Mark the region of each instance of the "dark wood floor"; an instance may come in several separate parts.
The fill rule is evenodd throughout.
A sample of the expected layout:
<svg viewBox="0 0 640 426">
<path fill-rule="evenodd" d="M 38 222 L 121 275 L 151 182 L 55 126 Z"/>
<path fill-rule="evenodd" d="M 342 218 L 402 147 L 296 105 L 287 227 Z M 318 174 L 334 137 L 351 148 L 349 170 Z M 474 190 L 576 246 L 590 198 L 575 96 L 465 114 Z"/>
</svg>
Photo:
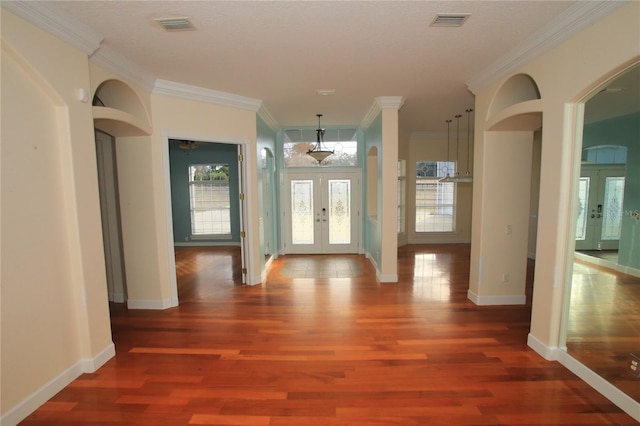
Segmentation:
<svg viewBox="0 0 640 426">
<path fill-rule="evenodd" d="M 400 249 L 400 283 L 378 284 L 371 266 L 360 256 L 339 256 L 334 258 L 355 266 L 349 278 L 291 278 L 290 256 L 276 259 L 266 284 L 250 287 L 238 285 L 238 271 L 220 258 L 238 258 L 237 250 L 180 250 L 177 255 L 181 306 L 164 311 L 129 311 L 121 306 L 112 305 L 113 334 L 117 355 L 94 374 L 84 374 L 24 421 L 24 425 L 184 425 L 191 424 L 232 425 L 602 425 L 606 424 L 629 425 L 637 423 L 558 363 L 546 361 L 525 345 L 530 321 L 530 306 L 478 307 L 468 300 L 469 246 L 408 246 Z M 314 258 L 330 264 L 324 256 Z"/>
</svg>

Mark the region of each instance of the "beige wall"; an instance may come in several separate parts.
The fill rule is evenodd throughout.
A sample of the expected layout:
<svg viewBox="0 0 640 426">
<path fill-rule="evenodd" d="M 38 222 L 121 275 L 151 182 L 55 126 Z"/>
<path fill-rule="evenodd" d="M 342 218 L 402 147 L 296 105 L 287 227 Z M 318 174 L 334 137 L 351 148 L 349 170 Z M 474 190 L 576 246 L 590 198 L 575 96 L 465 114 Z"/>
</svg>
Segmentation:
<svg viewBox="0 0 640 426">
<path fill-rule="evenodd" d="M 168 263 L 173 256 L 172 247 L 167 248 L 167 241 L 172 241 L 171 223 L 167 221 L 166 208 L 170 203 L 167 185 L 160 185 L 164 180 L 168 172 L 167 147 L 165 137 L 178 137 L 183 136 L 206 141 L 241 144 L 244 148 L 244 167 L 247 172 L 243 183 L 246 195 L 245 206 L 259 206 L 257 177 L 258 164 L 256 111 L 234 108 L 158 95 L 152 95 L 152 114 L 154 126 L 151 148 L 152 158 L 151 171 L 155 184 L 153 188 L 155 220 L 158 258 L 161 265 Z M 254 208 L 245 208 L 245 217 L 247 240 L 247 252 L 245 256 L 248 272 L 247 279 L 249 284 L 258 284 L 261 280 L 261 260 L 259 238 L 259 216 Z M 163 292 L 171 286 L 167 277 L 160 276 Z"/>
<path fill-rule="evenodd" d="M 638 22 L 640 3 L 630 2 L 517 71 L 530 75 L 538 84 L 542 100 L 536 106 L 542 113 L 543 126 L 542 135 L 540 191 L 538 222 L 536 263 L 530 343 L 540 352 L 549 352 L 558 346 L 563 292 L 568 273 L 567 266 L 573 245 L 571 238 L 571 206 L 573 177 L 579 164 L 579 155 L 575 153 L 574 133 L 577 125 L 573 105 L 608 78 L 640 58 L 640 29 Z M 499 288 L 479 279 L 487 262 L 492 263 L 497 270 L 504 270 L 510 267 L 510 260 L 500 258 L 499 241 L 491 242 L 495 214 L 499 208 L 501 186 L 498 177 L 500 171 L 489 167 L 487 145 L 492 139 L 485 134 L 493 98 L 507 77 L 476 92 L 476 128 L 479 141 L 475 150 L 476 166 L 474 200 L 474 215 L 472 239 L 471 288 L 478 288 L 482 294 L 500 293 Z M 520 212 L 514 211 L 511 216 L 517 216 Z"/>
<path fill-rule="evenodd" d="M 24 401 L 49 382 L 69 380 L 83 371 L 92 371 L 113 354 L 109 322 L 97 183 L 96 160 L 90 103 L 81 103 L 77 97 L 77 88 L 89 89 L 88 60 L 86 55 L 2 9 L 2 192 L 2 302 L 1 311 L 2 337 L 2 419 L 11 422 L 5 415 L 36 408 L 39 400 Z"/>
<path fill-rule="evenodd" d="M 407 234 L 409 243 L 415 244 L 426 243 L 469 243 L 471 235 L 472 189 L 474 183 L 458 183 L 456 189 L 456 212 L 455 231 L 450 234 L 441 234 L 427 235 L 415 232 L 415 191 L 416 161 L 442 161 L 455 160 L 456 151 L 455 142 L 455 132 L 452 131 L 449 138 L 450 149 L 447 153 L 447 133 L 415 133 L 411 135 L 408 149 L 407 174 Z M 464 144 L 461 142 L 459 167 L 463 176 L 466 171 L 467 157 L 465 134 Z M 472 172 L 473 167 L 469 167 Z"/>
</svg>

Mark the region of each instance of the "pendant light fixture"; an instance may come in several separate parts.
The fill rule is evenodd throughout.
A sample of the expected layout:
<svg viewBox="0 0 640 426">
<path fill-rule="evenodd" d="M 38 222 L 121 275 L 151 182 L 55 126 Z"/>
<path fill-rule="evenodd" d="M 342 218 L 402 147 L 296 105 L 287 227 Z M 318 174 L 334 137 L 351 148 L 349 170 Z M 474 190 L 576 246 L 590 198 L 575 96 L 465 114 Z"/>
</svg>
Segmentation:
<svg viewBox="0 0 640 426">
<path fill-rule="evenodd" d="M 307 154 L 314 158 L 318 163 L 318 165 L 329 156 L 333 154 L 334 151 L 326 149 L 323 144 L 324 143 L 323 139 L 324 137 L 325 129 L 321 128 L 320 121 L 322 114 L 316 114 L 318 118 L 318 128 L 316 131 L 317 140 L 314 148 L 309 150 Z"/>
<path fill-rule="evenodd" d="M 470 125 L 471 121 L 471 112 L 473 112 L 472 108 L 464 110 L 467 114 L 468 121 L 467 130 L 467 162 L 466 171 L 465 175 L 456 180 L 459 182 L 472 182 L 473 180 L 472 174 L 470 170 L 470 165 L 471 159 L 470 155 L 471 151 L 470 147 L 471 143 L 471 129 Z"/>
<path fill-rule="evenodd" d="M 189 151 L 198 148 L 198 146 L 195 141 L 184 140 L 179 143 L 179 149 L 185 150 Z"/>
<path fill-rule="evenodd" d="M 450 124 L 453 120 L 449 119 L 447 121 L 446 119 L 447 127 L 447 163 L 451 162 L 450 161 L 450 129 Z M 451 177 L 449 173 L 449 166 L 447 166 L 446 170 L 447 172 L 445 176 L 440 178 L 438 181 L 441 182 L 447 182 L 451 181 Z"/>
<path fill-rule="evenodd" d="M 456 114 L 455 117 L 457 122 L 456 139 L 456 163 L 455 170 L 456 168 L 455 176 L 450 179 L 450 181 L 455 182 L 459 181 L 460 177 L 459 170 L 458 171 L 459 167 L 460 160 L 459 162 L 460 157 L 459 152 L 459 121 L 462 116 L 461 114 Z"/>
</svg>

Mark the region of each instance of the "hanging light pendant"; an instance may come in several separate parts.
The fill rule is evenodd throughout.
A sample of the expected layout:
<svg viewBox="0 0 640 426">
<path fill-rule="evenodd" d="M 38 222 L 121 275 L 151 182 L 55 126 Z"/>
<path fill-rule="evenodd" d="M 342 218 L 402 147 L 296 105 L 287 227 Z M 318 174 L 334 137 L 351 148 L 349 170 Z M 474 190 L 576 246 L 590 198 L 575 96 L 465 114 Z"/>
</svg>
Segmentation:
<svg viewBox="0 0 640 426">
<path fill-rule="evenodd" d="M 459 151 L 459 121 L 462 116 L 461 114 L 456 114 L 455 117 L 457 122 L 456 139 L 456 169 L 455 176 L 450 179 L 450 181 L 455 182 L 459 182 L 461 178 L 460 176 L 459 169 L 460 158 Z"/>
<path fill-rule="evenodd" d="M 316 131 L 317 140 L 314 148 L 309 150 L 307 154 L 314 158 L 318 163 L 319 166 L 322 161 L 334 153 L 334 151 L 330 150 L 324 148 L 323 141 L 325 129 L 321 128 L 320 123 L 320 119 L 322 116 L 322 114 L 316 114 L 318 118 L 318 128 Z"/>
<path fill-rule="evenodd" d="M 471 129 L 470 125 L 471 121 L 471 112 L 474 110 L 471 108 L 464 110 L 467 114 L 468 118 L 467 133 L 467 164 L 466 171 L 465 175 L 459 178 L 457 182 L 472 182 L 473 180 L 472 174 L 470 170 L 470 153 L 471 151 L 470 146 L 471 142 L 470 138 L 471 134 Z"/>
<path fill-rule="evenodd" d="M 447 127 L 447 163 L 451 162 L 450 161 L 450 157 L 449 153 L 450 149 L 450 124 L 453 120 L 449 119 L 447 121 L 446 119 Z M 445 176 L 440 178 L 438 182 L 447 182 L 451 181 L 451 177 L 449 173 L 448 166 L 447 167 L 447 172 Z"/>
<path fill-rule="evenodd" d="M 179 143 L 179 149 L 185 150 L 189 151 L 198 148 L 198 146 L 195 141 L 184 140 Z"/>
</svg>

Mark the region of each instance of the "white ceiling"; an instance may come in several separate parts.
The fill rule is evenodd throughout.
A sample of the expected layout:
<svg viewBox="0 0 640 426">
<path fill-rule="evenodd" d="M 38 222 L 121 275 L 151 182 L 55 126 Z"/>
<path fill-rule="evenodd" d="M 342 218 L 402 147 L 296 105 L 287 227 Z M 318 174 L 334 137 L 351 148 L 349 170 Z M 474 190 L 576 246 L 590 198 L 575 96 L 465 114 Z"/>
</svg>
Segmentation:
<svg viewBox="0 0 640 426">
<path fill-rule="evenodd" d="M 317 124 L 316 113 L 323 113 L 323 126 L 360 124 L 378 96 L 403 96 L 406 100 L 399 114 L 402 132 L 443 131 L 446 127 L 445 120 L 473 106 L 474 100 L 467 84 L 494 76 L 518 64 L 519 54 L 533 56 L 552 37 L 562 41 L 561 32 L 568 28 L 574 14 L 584 9 L 600 2 L 562 1 L 344 1 L 48 1 L 46 6 L 65 18 L 66 25 L 87 26 L 101 39 L 100 50 L 114 52 L 123 58 L 120 65 L 136 71 L 144 79 L 172 81 L 260 100 L 279 126 L 313 126 Z M 178 16 L 189 18 L 198 30 L 167 33 L 153 19 Z M 461 28 L 429 27 L 437 13 L 467 13 L 471 16 Z M 318 96 L 316 89 L 335 89 L 335 96 Z"/>
</svg>

